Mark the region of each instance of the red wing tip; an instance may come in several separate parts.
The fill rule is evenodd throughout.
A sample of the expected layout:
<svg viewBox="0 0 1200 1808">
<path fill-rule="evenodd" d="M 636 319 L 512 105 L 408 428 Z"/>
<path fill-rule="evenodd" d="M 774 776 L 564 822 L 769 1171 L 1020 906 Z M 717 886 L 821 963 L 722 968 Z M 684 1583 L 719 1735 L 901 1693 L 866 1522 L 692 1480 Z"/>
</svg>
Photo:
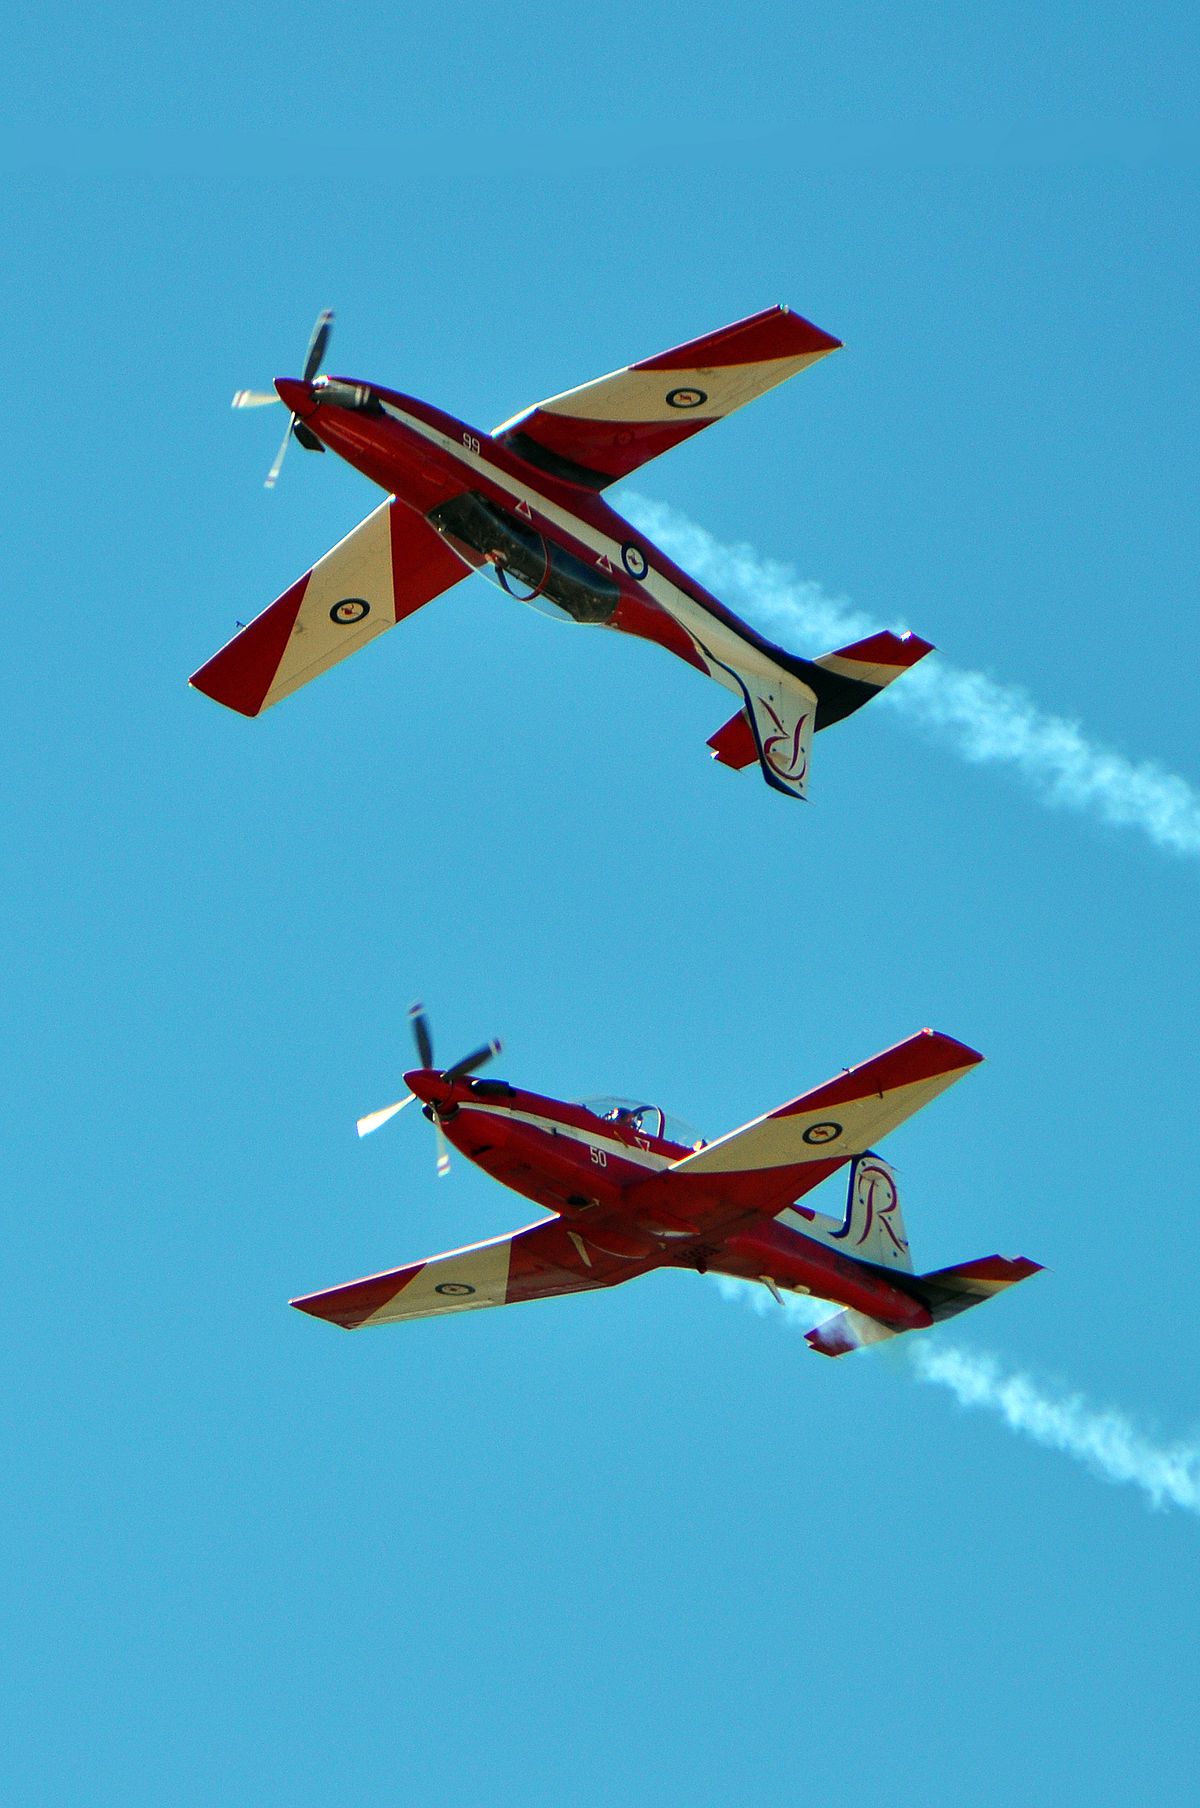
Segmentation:
<svg viewBox="0 0 1200 1808">
<path fill-rule="evenodd" d="M 261 706 L 257 709 L 246 708 L 244 701 L 239 701 L 236 693 L 223 692 L 216 681 L 205 681 L 208 668 L 205 665 L 187 679 L 188 685 L 220 705 L 251 720 L 261 712 Z"/>
<path fill-rule="evenodd" d="M 905 653 L 907 663 L 913 665 L 936 649 L 935 645 L 912 631 L 905 631 L 897 636 Z"/>
<path fill-rule="evenodd" d="M 294 1298 L 288 1301 L 289 1306 L 343 1329 L 352 1330 L 360 1324 L 363 1315 L 361 1309 L 356 1312 L 343 1302 L 339 1309 L 335 1295 L 318 1293 L 313 1295 Z"/>
<path fill-rule="evenodd" d="M 956 1066 L 967 1066 L 982 1063 L 986 1056 L 946 1033 L 927 1027 L 921 1030 L 918 1034 L 933 1041 L 948 1055 L 956 1057 L 952 1064 Z"/>
<path fill-rule="evenodd" d="M 825 350 L 842 349 L 844 342 L 822 329 L 787 303 L 779 303 L 775 311 L 778 315 L 787 316 L 793 321 L 810 332 L 823 346 Z"/>
</svg>

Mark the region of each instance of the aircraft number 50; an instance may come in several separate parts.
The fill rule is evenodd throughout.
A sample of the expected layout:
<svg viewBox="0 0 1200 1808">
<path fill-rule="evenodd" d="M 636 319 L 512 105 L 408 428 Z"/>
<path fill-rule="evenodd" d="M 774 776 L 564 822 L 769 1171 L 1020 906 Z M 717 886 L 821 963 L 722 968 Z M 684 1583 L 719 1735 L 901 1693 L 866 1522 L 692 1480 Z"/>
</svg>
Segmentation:
<svg viewBox="0 0 1200 1808">
<path fill-rule="evenodd" d="M 600 1167 L 606 1167 L 607 1163 L 607 1155 L 605 1151 L 595 1146 L 589 1145 L 589 1150 L 592 1163 Z"/>
</svg>

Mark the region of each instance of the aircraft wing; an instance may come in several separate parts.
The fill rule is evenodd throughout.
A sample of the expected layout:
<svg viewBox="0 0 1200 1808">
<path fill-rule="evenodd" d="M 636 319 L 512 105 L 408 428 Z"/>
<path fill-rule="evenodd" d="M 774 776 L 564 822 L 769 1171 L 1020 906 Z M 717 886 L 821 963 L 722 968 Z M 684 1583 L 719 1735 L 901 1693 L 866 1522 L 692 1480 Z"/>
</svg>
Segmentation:
<svg viewBox="0 0 1200 1808">
<path fill-rule="evenodd" d="M 599 491 L 838 348 L 842 343 L 784 306 L 778 306 L 546 400 L 497 427 L 492 436 L 532 464 L 562 478 Z"/>
<path fill-rule="evenodd" d="M 348 1329 L 548 1297 L 612 1285 L 655 1264 L 610 1257 L 571 1233 L 558 1219 L 541 1221 L 522 1230 L 338 1287 L 291 1300 L 294 1307 Z"/>
<path fill-rule="evenodd" d="M 648 1184 L 662 1186 L 664 1200 L 676 1195 L 682 1207 L 691 1195 L 699 1202 L 709 1198 L 773 1214 L 814 1187 L 851 1157 L 861 1154 L 957 1080 L 984 1057 L 949 1036 L 927 1029 L 686 1157 Z"/>
<path fill-rule="evenodd" d="M 252 718 L 311 680 L 468 575 L 467 567 L 420 517 L 393 498 L 382 504 L 192 676 L 189 683 L 225 706 Z"/>
</svg>

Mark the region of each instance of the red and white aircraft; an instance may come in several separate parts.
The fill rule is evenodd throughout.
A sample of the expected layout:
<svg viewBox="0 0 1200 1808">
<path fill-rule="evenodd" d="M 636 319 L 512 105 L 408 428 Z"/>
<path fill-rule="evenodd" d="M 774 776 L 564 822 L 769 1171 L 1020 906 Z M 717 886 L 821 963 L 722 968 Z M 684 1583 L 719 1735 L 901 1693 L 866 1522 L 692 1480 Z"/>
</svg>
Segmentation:
<svg viewBox="0 0 1200 1808">
<path fill-rule="evenodd" d="M 415 1097 L 439 1131 L 439 1171 L 449 1163 L 442 1136 L 487 1172 L 556 1215 L 517 1232 L 291 1301 L 296 1308 L 349 1329 L 607 1287 L 667 1265 L 762 1282 L 780 1299 L 782 1291 L 819 1296 L 845 1308 L 806 1335 L 813 1350 L 833 1356 L 954 1316 L 1039 1271 L 1039 1263 L 995 1255 L 926 1274 L 914 1274 L 893 1170 L 871 1150 L 875 1143 L 983 1059 L 949 1036 L 926 1030 L 710 1144 L 667 1119 L 658 1107 L 611 1099 L 572 1105 L 474 1075 L 500 1046 L 493 1042 L 442 1072 L 434 1067 L 428 1027 L 420 1006 L 412 1007 L 421 1066 L 405 1076 L 409 1097 L 359 1121 L 360 1136 L 378 1127 Z M 826 1217 L 800 1202 L 814 1187 L 849 1163 L 849 1193 L 842 1217 Z"/>
<path fill-rule="evenodd" d="M 738 770 L 758 761 L 768 784 L 789 796 L 805 797 L 813 733 L 852 713 L 932 649 L 914 634 L 882 632 L 812 660 L 787 651 L 756 632 L 675 565 L 602 499 L 607 486 L 838 348 L 840 342 L 785 307 L 776 307 L 545 401 L 487 433 L 407 395 L 354 379 L 318 376 L 333 315 L 319 317 L 301 379 L 276 379 L 277 395 L 238 391 L 234 407 L 282 400 L 292 413 L 269 483 L 273 484 L 291 435 L 311 450 L 332 449 L 388 492 L 389 498 L 193 676 L 190 683 L 232 709 L 254 717 L 455 584 L 469 567 L 493 577 L 508 594 L 580 623 L 605 626 L 657 643 L 736 694 L 738 711 L 708 742 L 715 759 Z"/>
</svg>

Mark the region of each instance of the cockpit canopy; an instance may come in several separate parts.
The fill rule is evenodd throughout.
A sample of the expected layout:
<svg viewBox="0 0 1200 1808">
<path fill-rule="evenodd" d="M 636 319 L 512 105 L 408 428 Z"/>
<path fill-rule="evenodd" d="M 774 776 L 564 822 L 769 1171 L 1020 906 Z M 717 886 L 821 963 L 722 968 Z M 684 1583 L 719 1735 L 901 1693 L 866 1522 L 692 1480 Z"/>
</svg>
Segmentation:
<svg viewBox="0 0 1200 1808">
<path fill-rule="evenodd" d="M 433 509 L 426 519 L 472 565 L 494 580 L 510 597 L 539 606 L 546 612 L 583 623 L 602 624 L 611 620 L 621 600 L 620 587 L 612 576 L 585 562 L 552 540 L 547 540 L 530 520 L 522 520 L 478 492 L 464 492 Z"/>
<path fill-rule="evenodd" d="M 680 1118 L 664 1113 L 660 1107 L 613 1096 L 604 1096 L 580 1101 L 581 1105 L 603 1121 L 615 1123 L 642 1136 L 666 1140 L 689 1149 L 700 1147 L 704 1140 L 695 1128 Z"/>
</svg>

